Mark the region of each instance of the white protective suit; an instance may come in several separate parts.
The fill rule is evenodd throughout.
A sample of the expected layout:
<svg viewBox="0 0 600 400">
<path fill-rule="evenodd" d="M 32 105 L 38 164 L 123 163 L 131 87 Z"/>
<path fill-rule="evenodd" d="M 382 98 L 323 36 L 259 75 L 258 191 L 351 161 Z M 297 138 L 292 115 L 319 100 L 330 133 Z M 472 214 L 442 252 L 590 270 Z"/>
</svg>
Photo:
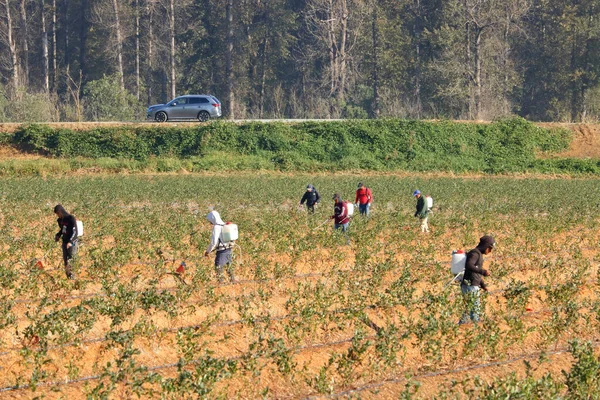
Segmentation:
<svg viewBox="0 0 600 400">
<path fill-rule="evenodd" d="M 225 244 L 220 241 L 222 228 L 225 224 L 222 220 L 219 213 L 216 211 L 212 211 L 207 215 L 207 219 L 213 226 L 212 234 L 210 242 L 206 250 L 207 253 L 210 253 L 216 249 L 218 251 L 227 249 L 232 247 L 232 242 Z"/>
</svg>

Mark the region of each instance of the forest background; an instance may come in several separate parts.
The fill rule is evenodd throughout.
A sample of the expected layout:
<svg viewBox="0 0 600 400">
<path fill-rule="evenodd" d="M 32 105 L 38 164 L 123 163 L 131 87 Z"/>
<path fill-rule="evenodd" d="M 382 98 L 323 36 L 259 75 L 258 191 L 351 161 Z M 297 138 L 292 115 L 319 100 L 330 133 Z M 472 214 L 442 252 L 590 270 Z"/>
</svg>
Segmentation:
<svg viewBox="0 0 600 400">
<path fill-rule="evenodd" d="M 381 117 L 489 120 L 515 115 L 534 121 L 595 122 L 600 118 L 600 4 L 595 0 L 568 1 L 550 0 L 130 0 L 0 0 L 0 122 L 105 121 L 137 120 L 145 118 L 145 107 L 187 93 L 210 93 L 220 98 L 227 118 L 374 118 Z"/>
</svg>

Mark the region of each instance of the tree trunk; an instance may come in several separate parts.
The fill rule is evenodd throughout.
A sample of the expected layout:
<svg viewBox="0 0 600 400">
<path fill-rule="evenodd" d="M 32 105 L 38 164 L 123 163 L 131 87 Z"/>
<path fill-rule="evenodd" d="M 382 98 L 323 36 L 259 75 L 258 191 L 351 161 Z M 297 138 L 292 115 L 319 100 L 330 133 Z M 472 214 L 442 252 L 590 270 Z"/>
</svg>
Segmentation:
<svg viewBox="0 0 600 400">
<path fill-rule="evenodd" d="M 46 94 L 48 94 L 50 89 L 50 81 L 49 74 L 50 76 L 49 65 L 48 38 L 47 26 L 46 23 L 45 0 L 42 0 L 41 3 L 42 7 L 41 14 L 42 40 L 43 69 L 43 87 Z"/>
<path fill-rule="evenodd" d="M 233 0 L 227 0 L 226 9 L 227 33 L 226 67 L 227 91 L 227 113 L 229 119 L 235 119 L 234 110 L 234 80 L 232 63 L 233 51 L 234 46 L 233 41 L 234 37 L 233 32 Z"/>
<path fill-rule="evenodd" d="M 153 19 L 153 9 L 151 6 L 151 1 L 147 0 L 146 3 L 146 10 L 148 21 L 148 43 L 147 66 L 146 76 L 147 94 L 147 101 L 148 105 L 152 105 L 152 93 L 153 81 L 152 79 L 154 71 L 153 70 L 153 50 L 154 42 Z"/>
<path fill-rule="evenodd" d="M 414 26 L 415 48 L 415 84 L 414 93 L 415 97 L 416 117 L 421 119 L 422 115 L 421 86 L 421 34 L 422 30 L 421 11 L 420 0 L 415 0 L 415 21 Z"/>
<path fill-rule="evenodd" d="M 510 26 L 511 22 L 510 14 L 507 11 L 506 16 L 506 22 L 505 29 L 503 34 L 504 46 L 505 46 L 503 64 L 503 82 L 503 114 L 508 115 L 510 111 L 509 92 L 510 92 L 509 83 L 509 67 L 508 62 L 510 55 L 510 50 L 511 52 L 509 41 Z"/>
<path fill-rule="evenodd" d="M 57 21 L 56 4 L 56 0 L 52 0 L 52 91 L 56 93 L 57 91 L 57 79 L 58 74 L 57 67 L 57 35 L 56 31 L 57 31 L 56 27 Z"/>
<path fill-rule="evenodd" d="M 117 65 L 120 82 L 121 91 L 125 89 L 124 84 L 123 56 L 123 49 L 122 36 L 120 24 L 119 11 L 118 4 L 117 0 L 113 0 L 113 9 L 115 21 L 115 31 L 117 50 Z"/>
<path fill-rule="evenodd" d="M 85 80 L 87 73 L 87 43 L 89 28 L 86 18 L 87 14 L 88 6 L 88 0 L 81 0 L 81 22 L 80 29 L 79 64 L 80 74 L 83 80 Z"/>
<path fill-rule="evenodd" d="M 378 50 L 378 45 L 379 41 L 377 0 L 372 0 L 372 56 L 373 60 L 372 73 L 372 78 L 373 100 L 371 108 L 372 118 L 378 118 L 380 114 L 379 80 Z"/>
<path fill-rule="evenodd" d="M 475 39 L 474 51 L 475 73 L 475 84 L 476 88 L 475 97 L 475 105 L 476 119 L 481 121 L 481 103 L 482 93 L 481 70 L 481 56 L 480 52 L 481 48 L 481 43 L 482 29 L 478 26 L 475 31 L 476 36 Z"/>
<path fill-rule="evenodd" d="M 135 49 L 136 47 L 135 56 L 135 63 L 136 73 L 135 71 L 136 79 L 136 97 L 139 102 L 140 98 L 140 21 L 139 4 L 139 0 L 135 0 L 134 4 L 135 10 Z"/>
<path fill-rule="evenodd" d="M 64 25 L 64 53 L 65 75 L 64 73 L 65 79 L 65 83 L 67 85 L 70 74 L 70 60 L 69 37 L 69 31 L 70 27 L 69 22 L 69 16 L 68 12 L 69 0 L 63 0 L 64 17 L 63 21 Z"/>
<path fill-rule="evenodd" d="M 24 72 L 23 77 L 25 86 L 28 86 L 30 78 L 29 59 L 28 37 L 29 37 L 28 31 L 28 27 L 26 5 L 26 0 L 20 0 L 20 10 L 21 34 L 23 53 L 22 57 L 23 63 Z"/>
<path fill-rule="evenodd" d="M 470 22 L 466 20 L 465 27 L 465 49 L 466 79 L 465 79 L 467 86 L 467 115 L 469 120 L 473 118 L 473 112 L 472 108 L 473 102 L 473 97 L 472 84 L 473 78 L 471 60 L 471 31 Z M 464 0 L 464 12 L 467 13 L 467 0 Z"/>
<path fill-rule="evenodd" d="M 332 97 L 335 95 L 337 76 L 336 56 L 335 41 L 334 23 L 333 10 L 333 0 L 329 0 L 328 16 L 328 42 L 330 65 L 330 96 Z"/>
<path fill-rule="evenodd" d="M 336 98 L 339 106 L 344 102 L 345 98 L 346 72 L 346 49 L 348 30 L 347 26 L 348 24 L 348 17 L 347 0 L 341 0 L 341 9 L 342 13 L 341 20 L 341 34 L 339 52 L 339 72 L 337 92 Z"/>
<path fill-rule="evenodd" d="M 261 79 L 259 95 L 259 119 L 263 118 L 265 90 L 266 78 L 268 42 L 269 30 L 267 28 L 263 42 L 263 47 L 261 67 Z"/>
<path fill-rule="evenodd" d="M 175 51 L 175 23 L 174 4 L 174 0 L 169 0 L 170 16 L 169 24 L 170 30 L 170 90 L 171 98 L 174 98 L 176 95 L 176 84 Z"/>
<path fill-rule="evenodd" d="M 5 5 L 7 25 L 7 35 L 8 47 L 10 55 L 11 71 L 11 79 L 13 86 L 13 90 L 17 89 L 19 85 L 19 76 L 17 56 L 16 49 L 16 44 L 13 39 L 13 22 L 10 10 L 10 0 L 5 0 Z"/>
</svg>

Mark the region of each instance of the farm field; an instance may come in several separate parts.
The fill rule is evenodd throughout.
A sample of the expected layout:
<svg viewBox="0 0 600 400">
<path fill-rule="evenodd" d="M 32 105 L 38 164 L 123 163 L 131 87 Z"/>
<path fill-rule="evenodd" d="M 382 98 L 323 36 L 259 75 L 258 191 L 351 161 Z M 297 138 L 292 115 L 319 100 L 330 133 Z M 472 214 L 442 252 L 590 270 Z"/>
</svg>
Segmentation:
<svg viewBox="0 0 600 400">
<path fill-rule="evenodd" d="M 52 178 L 0 178 L 0 222 L 4 233 L 0 238 L 0 398 L 194 398 L 293 399 L 342 397 L 369 398 L 499 398 L 513 390 L 538 394 L 527 398 L 586 397 L 597 391 L 600 316 L 599 237 L 597 232 L 600 190 L 597 179 L 558 179 L 525 177 L 453 176 L 260 174 L 248 173 L 229 174 L 87 175 Z M 457 325 L 464 308 L 458 285 L 448 285 L 451 250 L 473 248 L 484 234 L 493 234 L 498 247 L 486 260 L 490 291 L 483 296 L 486 313 L 480 324 Z M 239 249 L 234 250 L 238 284 L 219 284 L 213 270 L 213 257 L 202 257 L 212 230 L 204 216 L 213 208 L 240 227 Z M 85 223 L 75 282 L 64 279 L 59 245 L 52 240 L 58 228 L 51 208 L 59 202 Z M 350 245 L 324 221 L 332 212 L 331 196 L 335 192 L 352 201 L 359 180 L 371 188 L 375 199 L 370 220 L 355 216 L 350 228 Z M 430 234 L 421 234 L 414 213 L 414 188 L 432 195 L 435 201 Z M 315 215 L 308 215 L 297 206 L 307 183 L 313 183 L 323 197 Z M 183 261 L 187 268 L 181 276 L 174 273 Z"/>
</svg>

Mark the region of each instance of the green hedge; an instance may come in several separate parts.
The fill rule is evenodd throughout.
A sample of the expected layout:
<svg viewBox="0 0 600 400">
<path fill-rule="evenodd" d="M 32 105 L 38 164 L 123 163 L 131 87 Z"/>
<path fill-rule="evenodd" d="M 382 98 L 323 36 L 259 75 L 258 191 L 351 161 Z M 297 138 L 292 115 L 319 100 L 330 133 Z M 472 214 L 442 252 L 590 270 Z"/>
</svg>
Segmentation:
<svg viewBox="0 0 600 400">
<path fill-rule="evenodd" d="M 56 129 L 43 125 L 30 125 L 22 127 L 12 136 L 13 144 L 26 150 L 61 158 L 108 158 L 144 161 L 154 157 L 176 159 L 210 160 L 228 170 L 237 157 L 244 159 L 243 168 L 294 170 L 337 170 L 360 169 L 377 170 L 454 171 L 458 172 L 477 171 L 495 173 L 524 171 L 536 167 L 536 154 L 540 152 L 552 153 L 568 147 L 570 137 L 567 131 L 540 128 L 520 118 L 486 124 L 397 120 L 356 120 L 335 122 L 275 123 L 251 123 L 241 124 L 218 122 L 183 128 L 174 126 L 99 128 L 83 131 Z"/>
</svg>

